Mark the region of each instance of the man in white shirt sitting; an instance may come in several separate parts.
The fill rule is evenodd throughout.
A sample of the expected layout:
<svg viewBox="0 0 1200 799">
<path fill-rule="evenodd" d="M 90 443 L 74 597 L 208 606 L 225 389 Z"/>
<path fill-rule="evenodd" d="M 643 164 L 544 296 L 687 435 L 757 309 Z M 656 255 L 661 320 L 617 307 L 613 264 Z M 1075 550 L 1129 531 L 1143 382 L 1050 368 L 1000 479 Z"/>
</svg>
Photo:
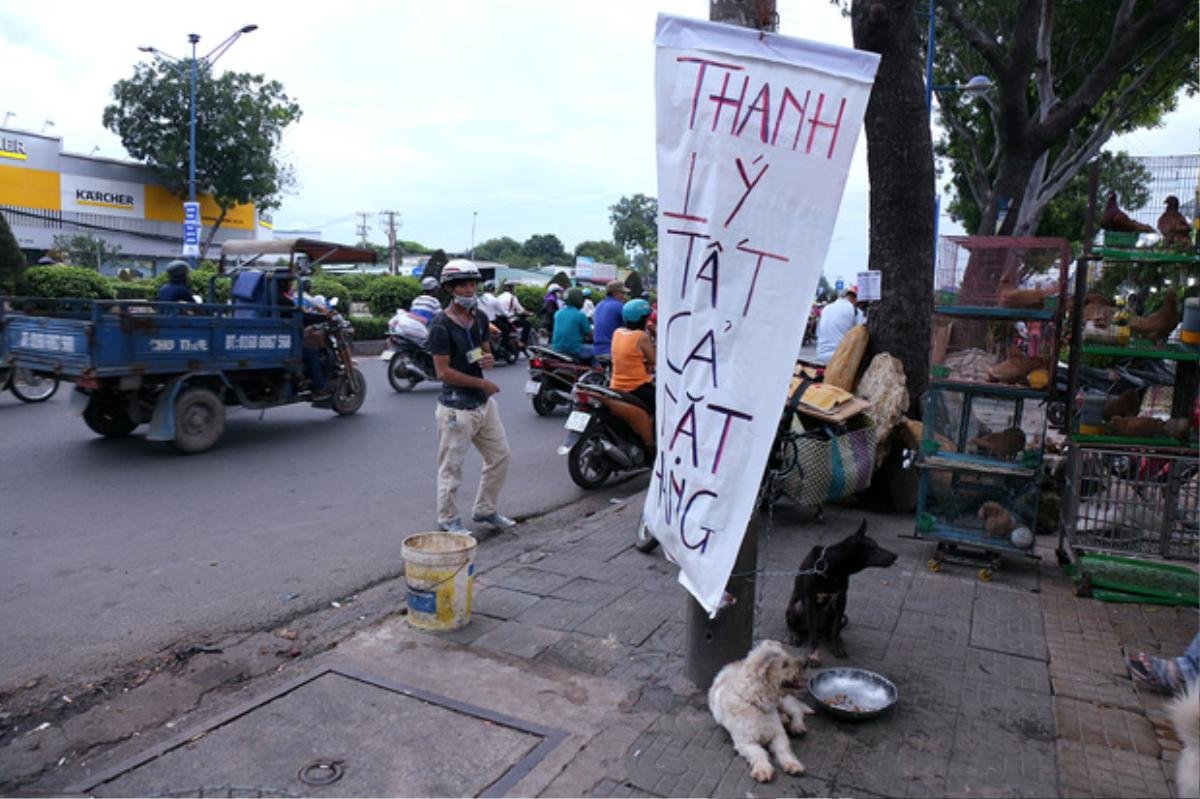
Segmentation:
<svg viewBox="0 0 1200 799">
<path fill-rule="evenodd" d="M 823 308 L 817 326 L 817 338 L 816 361 L 822 364 L 827 363 L 844 337 L 854 326 L 865 323 L 865 315 L 857 308 L 857 286 L 851 286 L 841 298 Z"/>
</svg>

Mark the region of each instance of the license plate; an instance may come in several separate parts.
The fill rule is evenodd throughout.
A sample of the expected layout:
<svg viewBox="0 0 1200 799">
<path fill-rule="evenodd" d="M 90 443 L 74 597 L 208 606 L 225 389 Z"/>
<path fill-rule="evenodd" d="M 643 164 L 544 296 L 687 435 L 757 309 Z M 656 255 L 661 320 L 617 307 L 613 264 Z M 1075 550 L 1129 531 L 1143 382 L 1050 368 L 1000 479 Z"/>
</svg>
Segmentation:
<svg viewBox="0 0 1200 799">
<path fill-rule="evenodd" d="M 590 420 L 590 414 L 578 411 L 572 411 L 569 416 L 565 424 L 566 429 L 576 432 L 582 432 L 586 429 L 587 425 Z"/>
<path fill-rule="evenodd" d="M 526 394 L 532 395 L 536 395 L 539 391 L 541 387 L 541 383 L 536 380 L 529 380 L 525 385 L 524 390 Z"/>
</svg>

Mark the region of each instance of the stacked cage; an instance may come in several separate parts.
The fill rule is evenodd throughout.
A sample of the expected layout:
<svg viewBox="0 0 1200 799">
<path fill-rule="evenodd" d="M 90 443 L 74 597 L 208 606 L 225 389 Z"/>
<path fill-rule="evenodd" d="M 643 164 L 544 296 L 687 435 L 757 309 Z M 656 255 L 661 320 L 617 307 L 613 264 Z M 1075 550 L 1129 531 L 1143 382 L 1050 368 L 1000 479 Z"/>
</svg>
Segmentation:
<svg viewBox="0 0 1200 799">
<path fill-rule="evenodd" d="M 1089 248 L 1077 262 L 1066 352 L 1069 363 L 1068 470 L 1060 540 L 1060 557 L 1071 565 L 1082 589 L 1090 585 L 1088 565 L 1107 561 L 1084 557 L 1089 553 L 1200 563 L 1200 486 L 1197 435 L 1200 411 L 1197 377 L 1200 351 L 1200 257 L 1197 253 L 1195 226 L 1200 195 L 1200 156 L 1135 159 L 1120 180 L 1093 167 L 1095 227 L 1099 228 Z"/>
<path fill-rule="evenodd" d="M 1065 239 L 992 237 L 949 237 L 943 240 L 936 271 L 929 388 L 923 399 L 924 419 L 918 465 L 920 470 L 916 536 L 938 540 L 938 549 L 929 567 L 937 569 L 943 560 L 962 558 L 986 563 L 979 576 L 988 580 L 1002 553 L 1030 554 L 1037 519 L 1048 410 L 1055 389 L 1054 372 L 1070 251 Z"/>
</svg>

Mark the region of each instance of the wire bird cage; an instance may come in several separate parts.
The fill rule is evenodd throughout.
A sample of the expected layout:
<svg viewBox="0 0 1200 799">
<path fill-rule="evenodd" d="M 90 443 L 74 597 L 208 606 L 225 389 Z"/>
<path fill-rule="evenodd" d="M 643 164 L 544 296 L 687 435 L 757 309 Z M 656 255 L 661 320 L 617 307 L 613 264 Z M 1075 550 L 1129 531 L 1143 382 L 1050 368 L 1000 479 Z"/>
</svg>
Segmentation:
<svg viewBox="0 0 1200 799">
<path fill-rule="evenodd" d="M 1179 202 L 1179 211 L 1194 225 L 1200 205 L 1200 153 L 1174 156 L 1133 157 L 1128 160 L 1133 167 L 1117 176 L 1101 172 L 1097 197 L 1097 219 L 1102 212 L 1109 192 L 1116 192 L 1119 208 L 1132 219 L 1156 229 L 1158 221 L 1164 210 L 1167 198 L 1174 196 Z M 1114 235 L 1098 229 L 1094 244 L 1099 245 L 1153 247 L 1161 242 L 1162 236 L 1158 233 L 1134 233 Z"/>
<path fill-rule="evenodd" d="M 1074 504 L 1075 520 L 1071 540 L 1076 549 L 1194 561 L 1200 558 L 1200 466 L 1193 456 L 1113 449 L 1084 449 L 1071 465 L 1070 484 L 1076 494 L 1069 499 Z"/>
</svg>

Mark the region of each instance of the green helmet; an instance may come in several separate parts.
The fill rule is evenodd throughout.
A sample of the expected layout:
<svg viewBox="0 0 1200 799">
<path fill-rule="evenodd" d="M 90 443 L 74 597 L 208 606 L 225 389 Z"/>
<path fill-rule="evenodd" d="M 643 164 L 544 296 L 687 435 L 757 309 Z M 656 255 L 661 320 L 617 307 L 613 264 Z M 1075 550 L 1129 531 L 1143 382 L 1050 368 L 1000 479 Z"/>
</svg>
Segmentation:
<svg viewBox="0 0 1200 799">
<path fill-rule="evenodd" d="M 583 291 L 575 286 L 567 291 L 564 300 L 566 304 L 576 308 L 582 308 L 584 300 Z"/>
</svg>

